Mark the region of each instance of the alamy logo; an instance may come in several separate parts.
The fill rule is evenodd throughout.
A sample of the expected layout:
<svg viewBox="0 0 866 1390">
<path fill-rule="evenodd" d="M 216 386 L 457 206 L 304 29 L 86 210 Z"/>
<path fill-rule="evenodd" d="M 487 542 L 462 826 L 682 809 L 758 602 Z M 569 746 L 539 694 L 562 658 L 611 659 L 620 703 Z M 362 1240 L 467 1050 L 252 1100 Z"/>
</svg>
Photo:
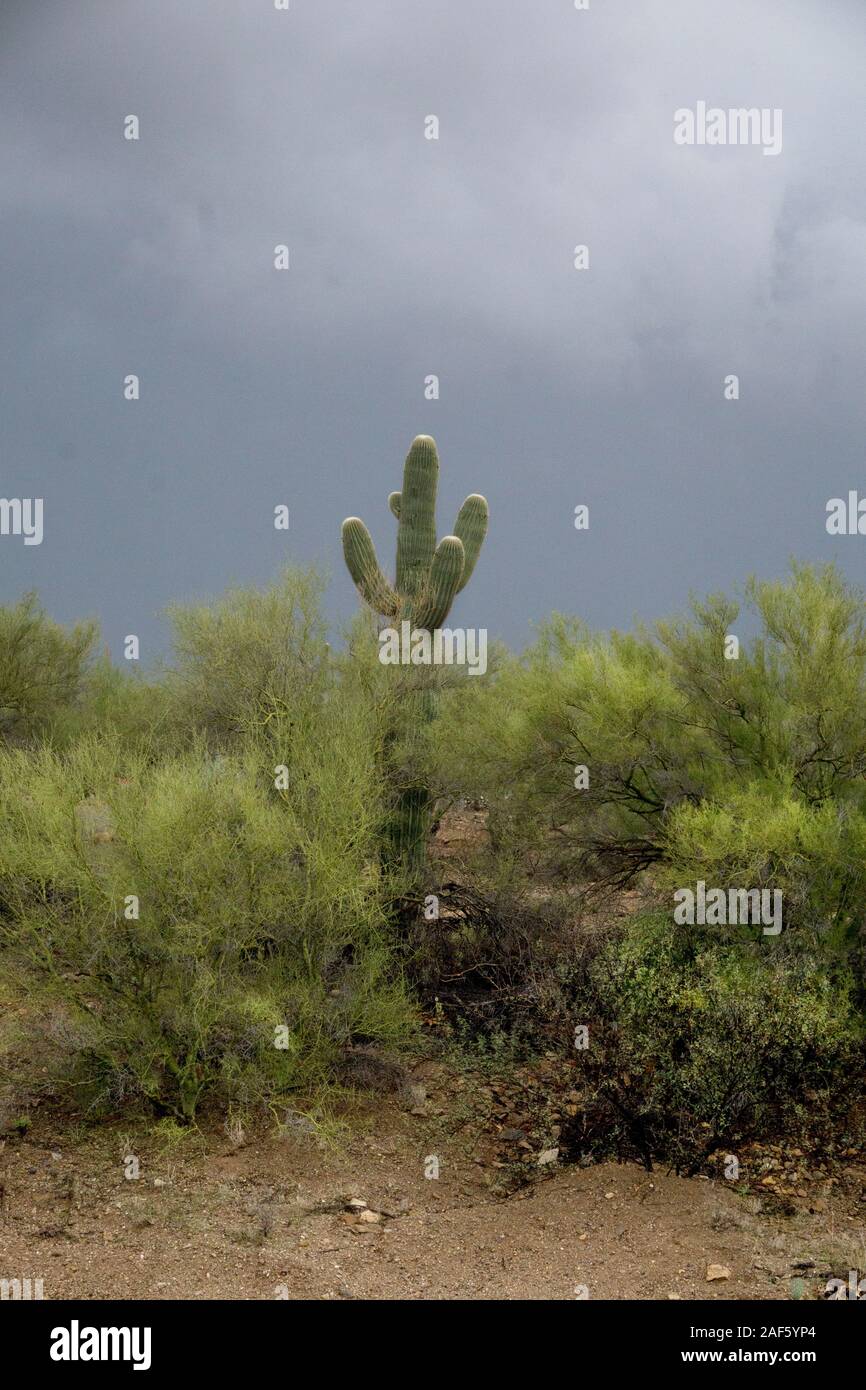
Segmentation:
<svg viewBox="0 0 866 1390">
<path fill-rule="evenodd" d="M 0 1301 L 27 1301 L 44 1299 L 44 1282 L 42 1278 L 33 1279 L 26 1277 L 22 1279 L 0 1279 Z"/>
<path fill-rule="evenodd" d="M 421 628 L 413 629 L 409 620 L 403 620 L 399 630 L 390 626 L 379 633 L 379 659 L 382 664 L 395 665 L 467 665 L 469 675 L 483 675 L 487 668 L 487 629 L 436 629 L 432 632 Z"/>
<path fill-rule="evenodd" d="M 38 545 L 42 543 L 43 535 L 43 499 L 39 498 L 0 498 L 0 535 L 5 536 L 9 535 L 24 536 L 24 545 Z"/>
<path fill-rule="evenodd" d="M 702 100 L 697 102 L 695 110 L 680 108 L 674 112 L 674 142 L 678 145 L 705 145 L 712 146 L 735 145 L 761 145 L 765 156 L 777 156 L 782 150 L 782 110 L 778 108 L 732 108 L 727 110 L 709 106 Z"/>
<path fill-rule="evenodd" d="M 151 1327 L 80 1327 L 78 1320 L 72 1320 L 70 1327 L 55 1327 L 51 1333 L 50 1358 L 55 1361 L 132 1361 L 134 1370 L 148 1370 L 151 1364 Z"/>
<path fill-rule="evenodd" d="M 778 935 L 782 929 L 782 890 L 754 889 L 731 889 L 726 892 L 720 888 L 707 889 L 704 881 L 698 880 L 695 891 L 689 888 L 675 890 L 674 922 L 680 925 L 762 925 L 764 935 Z"/>
<path fill-rule="evenodd" d="M 840 1301 L 844 1300 L 859 1301 L 866 1300 L 866 1276 L 859 1278 L 860 1270 L 850 1270 L 847 1283 L 843 1279 L 836 1277 L 829 1278 L 825 1287 L 823 1297 L 829 1301 Z"/>
<path fill-rule="evenodd" d="M 856 490 L 849 490 L 847 500 L 842 498 L 830 498 L 826 504 L 827 517 L 825 524 L 827 532 L 831 535 L 866 535 L 866 497 L 860 498 Z"/>
</svg>

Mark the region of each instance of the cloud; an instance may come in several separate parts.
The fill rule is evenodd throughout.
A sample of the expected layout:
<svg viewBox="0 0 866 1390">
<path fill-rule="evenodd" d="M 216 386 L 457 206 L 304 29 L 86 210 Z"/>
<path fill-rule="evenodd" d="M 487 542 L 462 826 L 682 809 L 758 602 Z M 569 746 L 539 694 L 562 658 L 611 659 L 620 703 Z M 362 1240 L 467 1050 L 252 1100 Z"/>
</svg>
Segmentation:
<svg viewBox="0 0 866 1390">
<path fill-rule="evenodd" d="M 770 530 L 768 563 L 821 548 L 810 477 L 831 496 L 862 456 L 866 197 L 862 57 L 866 20 L 861 4 L 734 0 L 670 0 L 664 6 L 546 3 L 294 0 L 288 14 L 226 0 L 82 0 L 74 6 L 5 5 L 0 23 L 0 211 L 4 217 L 6 468 L 46 484 L 46 542 L 39 562 L 8 552 L 10 586 L 32 576 L 70 605 L 94 599 L 112 622 L 127 626 L 129 608 L 153 610 L 178 586 L 256 576 L 279 557 L 254 526 L 287 489 L 305 522 L 290 558 L 326 557 L 336 571 L 335 521 L 397 484 L 402 450 L 417 429 L 441 434 L 449 452 L 447 490 L 498 489 L 487 565 L 507 565 L 511 596 L 480 566 L 476 582 L 492 623 L 515 637 L 530 616 L 569 604 L 575 541 L 566 519 L 581 487 L 597 500 L 600 527 L 613 488 L 621 527 L 599 540 L 575 601 L 600 621 L 626 621 L 636 602 L 654 612 L 701 581 L 695 519 L 752 488 L 758 513 L 778 511 L 778 467 L 766 464 L 788 450 L 793 514 Z M 672 112 L 696 102 L 783 108 L 784 151 L 771 161 L 754 148 L 675 147 Z M 51 515 L 71 506 L 92 549 L 106 528 L 124 530 L 112 508 L 123 495 L 148 523 L 110 581 L 77 581 L 79 536 L 52 533 Z M 528 550 L 496 556 L 495 537 L 552 524 L 561 525 L 541 567 Z M 116 407 L 117 382 L 127 370 L 141 371 L 145 409 L 134 423 Z M 732 535 L 714 564 L 725 581 L 755 559 Z M 741 375 L 740 416 L 718 416 L 725 373 Z M 664 574 L 654 574 L 651 512 L 666 536 Z M 435 409 L 422 402 L 421 381 L 435 370 L 444 384 Z M 273 247 L 290 245 L 291 272 L 273 271 Z M 141 117 L 141 141 L 121 139 L 127 113 Z M 590 271 L 573 270 L 575 244 L 590 246 Z M 440 140 L 424 140 L 425 115 L 439 116 Z M 213 543 L 218 528 L 232 527 L 232 547 Z M 173 551 L 167 565 L 152 555 L 164 543 Z"/>
</svg>

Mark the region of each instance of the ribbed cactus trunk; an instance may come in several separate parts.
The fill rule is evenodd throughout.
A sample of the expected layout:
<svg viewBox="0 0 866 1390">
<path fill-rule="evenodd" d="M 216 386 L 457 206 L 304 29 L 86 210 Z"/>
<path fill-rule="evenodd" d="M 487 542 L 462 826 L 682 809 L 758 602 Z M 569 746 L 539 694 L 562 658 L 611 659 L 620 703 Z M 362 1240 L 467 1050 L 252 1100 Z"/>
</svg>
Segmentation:
<svg viewBox="0 0 866 1390">
<path fill-rule="evenodd" d="M 390 812 L 386 835 L 389 860 L 415 878 L 422 872 L 426 862 L 426 850 L 431 820 L 432 800 L 429 788 L 417 775 L 406 776 L 405 770 L 401 769 L 398 754 L 392 762 L 391 771 L 396 784 L 394 804 Z M 417 688 L 407 691 L 404 697 L 404 718 L 408 726 L 418 733 L 436 717 L 437 697 L 434 690 L 420 683 Z M 399 746 L 405 753 L 406 740 L 404 727 L 402 740 L 395 731 L 391 747 Z M 424 680 L 425 673 L 418 673 L 419 682 Z M 414 757 L 410 762 L 414 770 L 415 762 Z"/>
<path fill-rule="evenodd" d="M 487 530 L 488 510 L 486 500 L 476 493 L 467 498 L 460 510 L 453 534 L 436 544 L 435 510 L 439 463 L 435 442 L 429 436 L 417 436 L 406 458 L 402 491 L 390 494 L 389 507 L 398 521 L 396 584 L 392 587 L 380 569 L 369 532 L 360 518 L 348 518 L 343 524 L 343 547 L 347 566 L 363 600 L 397 629 L 407 619 L 414 630 L 426 630 L 431 634 L 445 622 L 456 594 L 466 585 L 474 569 Z M 390 856 L 417 877 L 425 865 L 431 806 L 431 794 L 410 757 L 411 775 L 404 777 L 396 765 L 391 770 L 397 783 L 388 832 Z M 395 728 L 388 745 L 392 751 L 406 742 L 400 735 L 418 733 L 435 717 L 436 701 L 432 671 L 413 666 L 403 702 L 403 730 Z"/>
</svg>

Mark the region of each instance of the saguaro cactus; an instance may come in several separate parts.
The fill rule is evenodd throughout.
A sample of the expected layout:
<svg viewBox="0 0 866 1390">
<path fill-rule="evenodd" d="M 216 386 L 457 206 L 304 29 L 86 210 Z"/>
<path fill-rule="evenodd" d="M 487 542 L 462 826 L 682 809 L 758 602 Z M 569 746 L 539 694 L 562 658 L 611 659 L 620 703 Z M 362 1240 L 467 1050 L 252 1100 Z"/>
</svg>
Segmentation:
<svg viewBox="0 0 866 1390">
<path fill-rule="evenodd" d="M 406 459 L 402 491 L 389 494 L 389 506 L 398 523 L 395 585 L 391 584 L 382 573 L 369 532 L 361 519 L 352 516 L 344 521 L 342 531 L 345 562 L 360 594 L 373 611 L 394 622 L 410 621 L 412 628 L 434 631 L 445 622 L 456 594 L 465 587 L 474 569 L 488 528 L 488 507 L 485 497 L 472 493 L 460 508 L 453 533 L 436 543 L 435 509 L 439 464 L 435 440 L 423 435 L 414 439 Z M 400 786 L 391 828 L 391 842 L 397 856 L 417 869 L 423 863 L 431 797 L 426 787 L 415 784 Z M 434 691 L 422 681 L 408 693 L 408 722 L 417 726 L 431 719 L 435 711 Z"/>
<path fill-rule="evenodd" d="M 398 521 L 396 583 L 392 587 L 381 571 L 368 529 L 358 517 L 345 519 L 342 529 L 344 553 L 348 569 L 363 599 L 377 613 L 392 619 L 409 619 L 415 628 L 434 630 L 445 622 L 455 595 L 465 587 L 475 567 L 488 526 L 488 504 L 479 493 L 468 496 L 459 511 L 453 534 L 436 544 L 435 510 L 439 465 L 435 440 L 423 435 L 415 438 L 405 461 L 403 491 L 389 494 L 389 507 Z"/>
</svg>

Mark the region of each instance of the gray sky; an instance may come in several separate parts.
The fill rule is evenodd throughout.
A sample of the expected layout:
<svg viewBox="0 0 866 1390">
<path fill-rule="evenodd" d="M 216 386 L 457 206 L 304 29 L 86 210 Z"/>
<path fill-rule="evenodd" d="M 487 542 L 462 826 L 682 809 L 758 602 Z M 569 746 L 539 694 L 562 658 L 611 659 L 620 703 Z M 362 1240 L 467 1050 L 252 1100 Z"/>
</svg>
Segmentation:
<svg viewBox="0 0 866 1390">
<path fill-rule="evenodd" d="M 866 581 L 866 537 L 828 537 L 825 502 L 866 484 L 866 87 L 866 7 L 861 0 L 595 0 L 585 13 L 564 0 L 297 0 L 286 14 L 261 0 L 0 0 L 0 268 L 0 496 L 45 498 L 44 543 L 0 536 L 0 602 L 34 586 L 59 620 L 97 615 L 116 658 L 126 632 L 142 636 L 144 659 L 166 644 L 163 604 L 268 579 L 286 559 L 329 569 L 329 613 L 343 619 L 358 601 L 340 556 L 340 520 L 356 513 L 371 527 L 385 571 L 393 573 L 395 524 L 386 506 L 413 434 L 433 433 L 442 459 L 438 533 L 448 534 L 464 495 L 481 490 L 491 502 L 491 531 L 475 573 L 451 617 L 523 645 L 531 623 L 557 607 L 605 628 L 681 609 L 689 595 L 784 571 L 789 558 L 836 559 L 855 580 Z M 680 147 L 673 142 L 673 110 L 699 103 L 782 109 L 783 151 L 775 158 L 752 146 Z M 123 400 L 125 374 L 140 375 L 141 401 Z M 273 507 L 291 507 L 291 531 L 273 530 Z M 290 245 L 291 270 L 273 270 L 275 244 Z M 723 399 L 725 374 L 740 375 L 740 400 Z M 590 246 L 590 270 L 572 268 L 575 244 Z M 574 531 L 576 504 L 590 506 L 590 531 Z M 140 141 L 122 139 L 127 114 L 140 117 Z M 426 374 L 440 376 L 440 400 L 424 400 Z M 424 118 L 439 117 L 440 140 L 424 139 Z"/>
</svg>

